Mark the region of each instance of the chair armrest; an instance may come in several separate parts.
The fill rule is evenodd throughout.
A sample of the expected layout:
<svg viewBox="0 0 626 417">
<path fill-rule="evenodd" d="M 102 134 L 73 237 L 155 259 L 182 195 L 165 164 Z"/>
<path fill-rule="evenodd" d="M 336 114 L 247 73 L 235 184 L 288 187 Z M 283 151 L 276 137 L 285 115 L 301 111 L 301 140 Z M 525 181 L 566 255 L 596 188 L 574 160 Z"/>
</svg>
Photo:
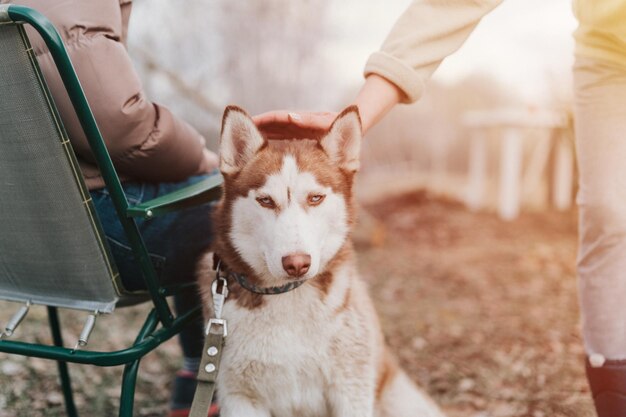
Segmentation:
<svg viewBox="0 0 626 417">
<path fill-rule="evenodd" d="M 184 188 L 160 197 L 132 206 L 127 209 L 127 217 L 139 217 L 147 219 L 159 216 L 164 214 L 216 200 L 221 196 L 222 191 L 221 186 L 223 182 L 223 177 L 219 174 L 215 174 L 199 182 Z"/>
</svg>

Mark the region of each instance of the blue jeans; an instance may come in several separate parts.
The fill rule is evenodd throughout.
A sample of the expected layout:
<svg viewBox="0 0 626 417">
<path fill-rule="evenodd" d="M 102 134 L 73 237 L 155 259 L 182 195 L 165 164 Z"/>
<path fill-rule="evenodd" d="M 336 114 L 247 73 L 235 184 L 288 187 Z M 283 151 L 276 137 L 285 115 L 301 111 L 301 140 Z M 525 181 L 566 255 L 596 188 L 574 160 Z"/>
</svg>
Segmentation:
<svg viewBox="0 0 626 417">
<path fill-rule="evenodd" d="M 194 282 L 197 263 L 200 257 L 210 246 L 213 236 L 211 220 L 212 202 L 203 205 L 179 211 L 148 220 L 138 219 L 137 224 L 148 250 L 158 277 L 163 284 Z M 136 290 L 145 289 L 143 277 L 131 250 L 107 189 L 91 190 L 91 195 L 123 283 L 127 290 Z M 129 203 L 133 205 L 156 198 L 205 179 L 207 174 L 188 178 L 184 181 L 175 183 L 153 183 L 131 182 L 122 185 Z M 200 357 L 203 344 L 203 326 L 202 319 L 183 329 L 180 339 L 184 355 L 188 357 Z M 181 315 L 201 302 L 197 288 L 193 287 L 174 297 L 176 312 Z"/>
</svg>

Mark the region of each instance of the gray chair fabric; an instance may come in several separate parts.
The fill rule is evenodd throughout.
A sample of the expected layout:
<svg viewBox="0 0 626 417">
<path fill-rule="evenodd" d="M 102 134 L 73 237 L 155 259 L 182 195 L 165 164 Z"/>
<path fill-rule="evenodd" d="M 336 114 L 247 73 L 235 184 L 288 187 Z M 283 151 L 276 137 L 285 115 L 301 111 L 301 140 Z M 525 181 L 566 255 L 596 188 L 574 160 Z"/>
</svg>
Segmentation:
<svg viewBox="0 0 626 417">
<path fill-rule="evenodd" d="M 118 275 L 109 255 L 89 194 L 85 186 L 68 139 L 51 100 L 22 26 L 13 24 L 0 24 L 0 299 L 23 301 L 53 306 L 105 312 L 112 311 L 120 293 Z"/>
</svg>

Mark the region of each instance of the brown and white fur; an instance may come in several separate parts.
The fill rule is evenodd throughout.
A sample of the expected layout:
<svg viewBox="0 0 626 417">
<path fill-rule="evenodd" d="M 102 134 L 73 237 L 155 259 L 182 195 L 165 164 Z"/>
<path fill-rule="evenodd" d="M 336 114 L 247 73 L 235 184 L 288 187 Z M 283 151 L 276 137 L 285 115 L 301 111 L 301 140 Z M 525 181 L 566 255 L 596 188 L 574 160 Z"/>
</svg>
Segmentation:
<svg viewBox="0 0 626 417">
<path fill-rule="evenodd" d="M 357 107 L 349 107 L 338 116 L 327 135 L 318 141 L 268 141 L 263 138 L 248 115 L 242 109 L 232 106 L 227 108 L 223 119 L 220 150 L 220 167 L 225 180 L 223 197 L 215 213 L 217 233 L 215 251 L 229 270 L 243 274 L 253 283 L 263 287 L 280 286 L 295 278 L 307 280 L 300 288 L 278 295 L 260 295 L 244 290 L 234 279 L 228 282 L 230 293 L 223 310 L 223 317 L 228 321 L 228 333 L 217 380 L 222 417 L 373 417 L 431 417 L 443 415 L 432 401 L 416 387 L 400 368 L 385 346 L 379 322 L 365 286 L 359 277 L 349 237 L 354 215 L 352 183 L 359 164 L 361 129 Z M 206 306 L 211 304 L 210 285 L 214 277 L 208 255 L 201 264 L 201 285 Z M 283 260 L 293 254 L 309 255 L 309 265 L 289 274 Z"/>
</svg>

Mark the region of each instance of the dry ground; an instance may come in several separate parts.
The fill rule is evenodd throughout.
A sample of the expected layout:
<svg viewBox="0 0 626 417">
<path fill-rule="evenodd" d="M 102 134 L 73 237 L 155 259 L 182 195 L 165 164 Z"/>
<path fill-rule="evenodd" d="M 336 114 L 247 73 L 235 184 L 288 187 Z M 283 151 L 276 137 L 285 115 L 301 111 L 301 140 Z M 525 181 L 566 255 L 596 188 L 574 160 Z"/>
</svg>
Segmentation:
<svg viewBox="0 0 626 417">
<path fill-rule="evenodd" d="M 424 192 L 411 192 L 369 204 L 357 239 L 360 267 L 364 277 L 369 283 L 381 317 L 387 339 L 412 377 L 434 396 L 452 417 L 558 416 L 581 417 L 593 415 L 582 366 L 582 349 L 578 329 L 578 312 L 574 266 L 576 244 L 575 217 L 573 213 L 526 214 L 516 221 L 505 224 L 492 215 L 469 213 L 457 203 L 433 197 Z M 58 390 L 54 363 L 42 360 L 0 356 L 0 416 L 63 416 L 62 399 Z M 165 416 L 170 378 L 179 364 L 179 351 L 175 341 L 171 341 L 143 360 L 137 392 L 136 416 Z M 119 399 L 120 369 L 72 366 L 79 409 L 87 416 L 113 416 Z M 146 308 L 118 310 L 113 316 L 99 319 L 93 348 L 119 348 L 133 340 L 129 328 L 138 329 L 140 316 Z M 34 308 L 18 336 L 27 340 L 47 340 L 44 310 Z M 72 344 L 80 330 L 82 314 L 64 313 L 61 318 L 67 325 L 66 344 Z M 0 319 L 3 323 L 16 306 L 3 303 L 0 307 Z"/>
<path fill-rule="evenodd" d="M 579 335 L 575 272 L 576 228 L 575 213 L 526 214 L 516 221 L 505 224 L 493 215 L 469 213 L 459 204 L 441 199 L 435 199 L 423 192 L 415 192 L 378 202 L 368 207 L 370 213 L 384 224 L 385 244 L 379 247 L 362 248 L 360 260 L 361 271 L 370 282 L 388 339 L 413 377 L 438 399 L 451 416 L 551 416 L 584 417 L 593 415 L 583 369 L 583 352 Z"/>
</svg>

